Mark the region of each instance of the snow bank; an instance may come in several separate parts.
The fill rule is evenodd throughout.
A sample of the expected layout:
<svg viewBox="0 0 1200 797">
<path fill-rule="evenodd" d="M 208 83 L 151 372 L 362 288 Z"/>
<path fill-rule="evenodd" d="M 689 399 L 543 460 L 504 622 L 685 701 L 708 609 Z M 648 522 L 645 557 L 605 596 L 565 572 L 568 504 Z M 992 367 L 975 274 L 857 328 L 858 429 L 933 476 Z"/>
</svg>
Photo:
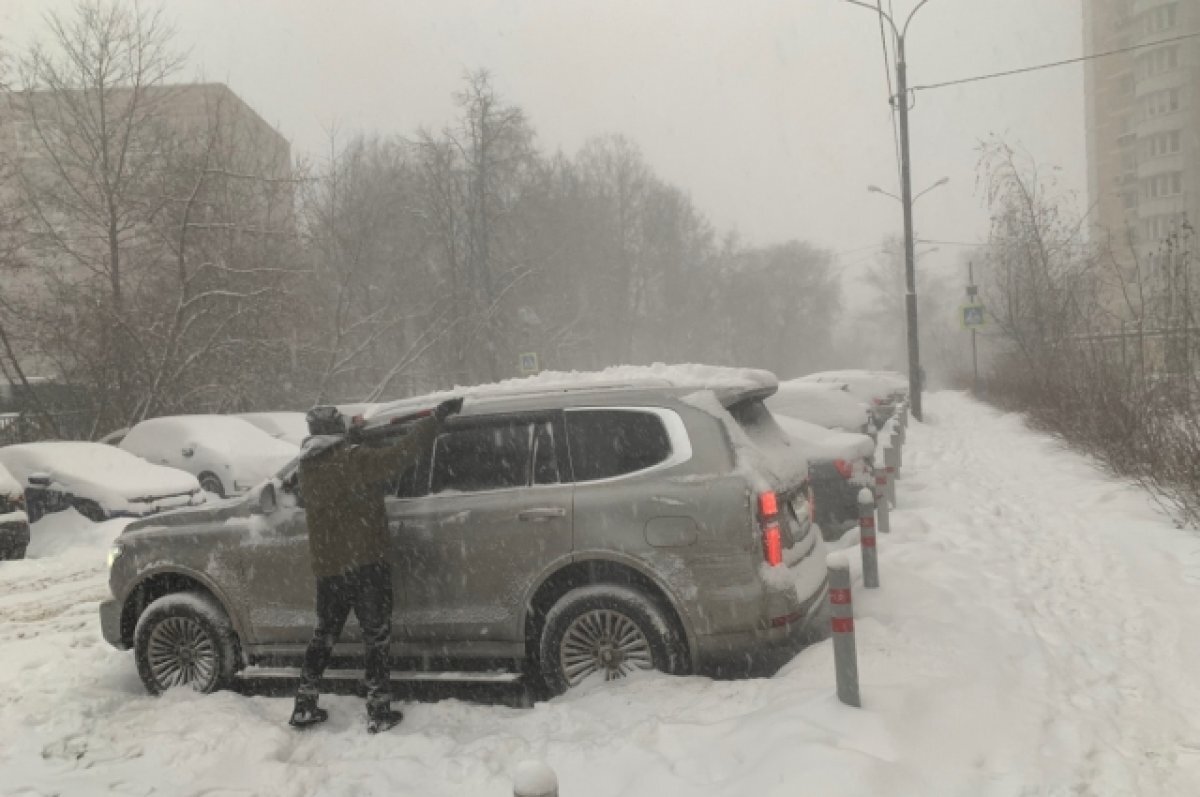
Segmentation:
<svg viewBox="0 0 1200 797">
<path fill-rule="evenodd" d="M 60 556 L 68 552 L 85 556 L 96 555 L 96 562 L 103 562 L 110 544 L 133 519 L 123 518 L 97 523 L 92 522 L 72 509 L 46 515 L 30 527 L 30 542 L 26 557 L 33 559 L 43 559 Z"/>
</svg>

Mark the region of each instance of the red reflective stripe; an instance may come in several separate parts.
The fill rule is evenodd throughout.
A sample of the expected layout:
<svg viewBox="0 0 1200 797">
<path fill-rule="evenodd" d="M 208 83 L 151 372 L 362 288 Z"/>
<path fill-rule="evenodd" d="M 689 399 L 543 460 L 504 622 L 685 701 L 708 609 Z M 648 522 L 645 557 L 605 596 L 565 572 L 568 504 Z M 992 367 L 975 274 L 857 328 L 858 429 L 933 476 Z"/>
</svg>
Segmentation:
<svg viewBox="0 0 1200 797">
<path fill-rule="evenodd" d="M 874 529 L 875 525 L 875 520 L 873 516 L 862 516 L 860 519 L 860 528 L 865 529 Z"/>
<path fill-rule="evenodd" d="M 850 633 L 854 631 L 854 623 L 853 618 L 839 618 L 835 617 L 831 619 L 831 628 L 834 633 Z"/>
<path fill-rule="evenodd" d="M 886 476 L 880 476 L 875 478 L 875 484 L 879 486 L 885 486 L 887 482 Z"/>
<path fill-rule="evenodd" d="M 861 538 L 861 543 L 862 547 L 867 547 L 876 548 L 876 537 L 872 535 L 870 536 L 865 536 Z"/>
<path fill-rule="evenodd" d="M 847 605 L 851 603 L 851 589 L 833 588 L 829 590 L 829 599 L 831 604 L 842 605 Z"/>
</svg>

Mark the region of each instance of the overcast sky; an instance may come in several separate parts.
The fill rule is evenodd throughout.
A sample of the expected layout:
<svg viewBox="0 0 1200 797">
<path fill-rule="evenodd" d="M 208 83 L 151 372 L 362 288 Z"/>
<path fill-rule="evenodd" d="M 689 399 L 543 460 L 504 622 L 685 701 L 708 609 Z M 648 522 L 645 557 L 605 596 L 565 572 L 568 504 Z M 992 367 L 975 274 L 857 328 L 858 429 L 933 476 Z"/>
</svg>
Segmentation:
<svg viewBox="0 0 1200 797">
<path fill-rule="evenodd" d="M 338 0 L 167 0 L 181 45 L 191 48 L 191 76 L 226 82 L 292 141 L 295 154 L 320 152 L 327 128 L 409 134 L 420 126 L 441 127 L 453 116 L 452 96 L 466 70 L 487 67 L 504 98 L 528 111 L 544 149 L 574 153 L 591 134 L 621 132 L 637 142 L 658 173 L 686 190 L 721 230 L 733 229 L 755 244 L 798 237 L 837 251 L 851 272 L 872 256 L 882 236 L 900 231 L 900 204 L 864 189 L 873 183 L 898 194 L 898 179 L 879 31 L 874 14 L 838 0 Z M 978 240 L 986 234 L 987 213 L 976 187 L 976 144 L 993 132 L 1022 145 L 1042 163 L 1061 166 L 1065 186 L 1085 192 L 1082 67 L 1072 67 L 919 94 L 912 115 L 914 184 L 917 191 L 946 175 L 951 183 L 926 195 L 916 207 L 919 237 L 955 241 Z M 908 47 L 911 83 L 917 85 L 1081 55 L 1081 0 L 931 0 L 911 25 Z M 19 50 L 44 29 L 42 13 L 73 4 L 56 0 L 2 0 L 0 14 L 6 46 Z M 930 268 L 952 268 L 961 250 L 945 245 L 921 262 Z M 891 0 L 901 17 L 917 0 Z"/>
</svg>

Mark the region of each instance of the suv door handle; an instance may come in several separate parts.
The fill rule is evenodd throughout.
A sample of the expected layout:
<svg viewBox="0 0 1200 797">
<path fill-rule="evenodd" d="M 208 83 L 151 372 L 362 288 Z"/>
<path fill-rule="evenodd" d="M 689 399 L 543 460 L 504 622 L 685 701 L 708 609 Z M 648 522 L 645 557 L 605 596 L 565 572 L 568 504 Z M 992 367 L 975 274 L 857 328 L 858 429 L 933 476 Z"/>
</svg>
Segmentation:
<svg viewBox="0 0 1200 797">
<path fill-rule="evenodd" d="M 566 510 L 560 507 L 542 507 L 538 508 L 533 508 L 520 511 L 517 515 L 517 520 L 528 522 L 545 522 L 555 518 L 561 518 L 565 516 Z"/>
</svg>

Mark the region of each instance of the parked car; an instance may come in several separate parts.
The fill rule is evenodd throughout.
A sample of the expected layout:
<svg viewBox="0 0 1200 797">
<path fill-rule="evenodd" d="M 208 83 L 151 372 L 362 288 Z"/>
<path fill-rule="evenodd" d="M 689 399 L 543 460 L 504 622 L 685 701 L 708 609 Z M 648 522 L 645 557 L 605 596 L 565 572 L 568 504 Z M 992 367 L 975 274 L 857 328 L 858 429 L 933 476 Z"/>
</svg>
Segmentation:
<svg viewBox="0 0 1200 797">
<path fill-rule="evenodd" d="M 129 427 L 122 427 L 111 432 L 98 439 L 97 442 L 113 446 L 119 446 L 129 431 Z"/>
<path fill-rule="evenodd" d="M 25 499 L 23 490 L 19 481 L 0 464 L 0 559 L 23 559 L 30 539 L 28 516 L 25 511 Z"/>
<path fill-rule="evenodd" d="M 392 541 L 396 596 L 392 644 L 397 666 L 439 667 L 439 678 L 534 675 L 554 693 L 639 670 L 736 673 L 753 661 L 764 667 L 781 663 L 822 621 L 826 588 L 824 543 L 811 524 L 804 461 L 761 403 L 776 388 L 773 380 L 756 386 L 711 384 L 585 384 L 555 389 L 533 379 L 525 391 L 472 389 L 462 414 L 451 419 L 419 463 L 403 473 L 378 475 L 392 484 L 386 502 Z M 141 678 L 151 693 L 184 683 L 205 692 L 224 686 L 244 667 L 261 676 L 298 663 L 312 631 L 314 598 L 302 494 L 289 464 L 272 480 L 237 500 L 132 523 L 117 539 L 111 556 L 110 597 L 99 607 L 103 636 L 118 649 L 132 648 Z M 435 404 L 428 398 L 385 406 L 367 424 L 368 435 L 404 432 L 413 412 Z M 334 655 L 351 659 L 360 656 L 356 626 L 349 626 Z"/>
<path fill-rule="evenodd" d="M 269 478 L 299 452 L 297 446 L 273 437 L 247 421 L 232 416 L 212 415 L 163 416 L 143 421 L 133 426 L 119 445 L 122 449 L 152 462 L 184 470 L 195 476 L 206 491 L 221 497 L 245 492 Z"/>
<path fill-rule="evenodd" d="M 206 500 L 196 479 L 183 471 L 151 464 L 118 448 L 93 442 L 56 441 L 13 445 L 0 448 L 0 464 L 23 484 L 29 521 L 34 523 L 46 514 L 73 508 L 89 519 L 97 522 L 114 517 L 139 517 L 169 509 L 198 505 Z"/>
<path fill-rule="evenodd" d="M 298 447 L 303 445 L 304 440 L 308 435 L 308 428 L 304 412 L 282 412 L 266 412 L 244 413 L 233 416 L 245 420 L 276 439 L 289 443 Z"/>
<path fill-rule="evenodd" d="M 873 457 L 875 444 L 871 437 L 864 434 L 836 431 L 799 419 L 776 413 L 776 421 L 784 431 L 795 440 L 809 463 L 809 479 L 813 495 L 814 517 L 827 541 L 835 540 L 858 522 L 857 495 L 863 487 L 873 488 Z"/>
<path fill-rule="evenodd" d="M 829 384 L 838 384 L 845 385 L 850 393 L 870 404 L 873 418 L 877 426 L 881 426 L 892 415 L 896 404 L 908 395 L 908 381 L 903 375 L 890 371 L 862 370 L 839 370 L 816 373 L 801 377 L 801 381 Z"/>
<path fill-rule="evenodd" d="M 799 419 L 829 429 L 848 432 L 867 433 L 869 426 L 870 408 L 868 403 L 850 392 L 847 384 L 838 382 L 820 382 L 795 379 L 780 383 L 778 392 L 767 399 L 766 404 L 774 414 Z"/>
</svg>

